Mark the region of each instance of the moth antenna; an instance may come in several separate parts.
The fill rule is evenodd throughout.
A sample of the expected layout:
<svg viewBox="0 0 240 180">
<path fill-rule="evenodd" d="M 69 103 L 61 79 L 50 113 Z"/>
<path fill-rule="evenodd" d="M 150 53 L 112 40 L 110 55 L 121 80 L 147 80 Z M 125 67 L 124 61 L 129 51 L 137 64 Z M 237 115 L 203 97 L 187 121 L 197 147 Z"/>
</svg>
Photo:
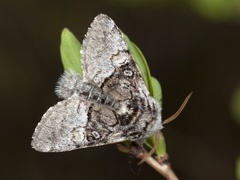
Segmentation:
<svg viewBox="0 0 240 180">
<path fill-rule="evenodd" d="M 146 153 L 146 154 L 143 158 L 138 164 L 138 165 L 142 164 L 145 160 L 155 152 L 158 146 L 160 138 L 161 133 L 160 132 L 156 132 L 154 135 L 155 141 L 154 140 L 154 145 L 150 151 L 151 152 Z"/>
<path fill-rule="evenodd" d="M 163 121 L 162 125 L 163 123 L 163 125 L 168 123 L 172 121 L 177 118 L 184 108 L 189 100 L 193 92 L 191 92 L 185 99 L 179 109 L 171 116 Z"/>
</svg>

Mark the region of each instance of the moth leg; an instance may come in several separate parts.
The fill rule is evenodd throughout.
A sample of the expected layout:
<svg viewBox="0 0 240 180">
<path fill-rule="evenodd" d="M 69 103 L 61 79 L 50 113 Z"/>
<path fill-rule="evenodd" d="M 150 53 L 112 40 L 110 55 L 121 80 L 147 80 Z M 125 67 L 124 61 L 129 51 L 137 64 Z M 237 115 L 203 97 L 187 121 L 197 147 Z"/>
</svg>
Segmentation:
<svg viewBox="0 0 240 180">
<path fill-rule="evenodd" d="M 145 139 L 140 139 L 132 142 L 134 147 L 135 146 L 143 147 L 143 145 L 146 139 L 144 138 Z"/>
</svg>

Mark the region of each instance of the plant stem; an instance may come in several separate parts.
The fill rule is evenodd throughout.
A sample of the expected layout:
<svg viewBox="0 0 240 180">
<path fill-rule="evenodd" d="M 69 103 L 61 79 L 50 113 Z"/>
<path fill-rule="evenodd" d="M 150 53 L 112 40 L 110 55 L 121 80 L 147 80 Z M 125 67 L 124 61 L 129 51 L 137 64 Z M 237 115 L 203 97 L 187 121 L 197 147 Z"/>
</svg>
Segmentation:
<svg viewBox="0 0 240 180">
<path fill-rule="evenodd" d="M 163 159 L 161 158 L 156 157 L 156 159 L 152 158 L 154 157 L 149 156 L 147 152 L 144 151 L 144 152 L 139 153 L 136 157 L 140 159 L 144 159 L 144 161 L 158 172 L 164 176 L 167 180 L 178 180 L 177 176 L 176 176 L 171 167 L 169 163 L 167 161 L 167 163 L 161 160 Z"/>
<path fill-rule="evenodd" d="M 177 176 L 176 176 L 171 167 L 169 162 L 168 161 L 168 155 L 162 156 L 163 157 L 156 156 L 155 159 L 151 156 L 149 154 L 143 147 L 139 146 L 133 146 L 129 147 L 125 146 L 122 144 L 117 144 L 117 147 L 120 151 L 125 153 L 129 153 L 136 157 L 136 158 L 141 159 L 141 162 L 139 163 L 145 162 L 149 165 L 154 169 L 168 180 L 178 180 Z"/>
</svg>

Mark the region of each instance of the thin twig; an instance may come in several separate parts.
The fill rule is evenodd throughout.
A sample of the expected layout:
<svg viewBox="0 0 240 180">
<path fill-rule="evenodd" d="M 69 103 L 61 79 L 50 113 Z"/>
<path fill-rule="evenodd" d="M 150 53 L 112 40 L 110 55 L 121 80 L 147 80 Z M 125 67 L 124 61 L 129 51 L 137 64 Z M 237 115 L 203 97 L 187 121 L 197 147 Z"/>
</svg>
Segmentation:
<svg viewBox="0 0 240 180">
<path fill-rule="evenodd" d="M 122 144 L 117 144 L 117 148 L 121 151 L 125 153 L 129 153 L 131 154 L 142 161 L 146 162 L 149 165 L 154 169 L 168 180 L 178 180 L 177 176 L 176 176 L 171 167 L 168 161 L 168 155 L 166 155 L 163 157 L 155 157 L 155 159 L 151 156 L 149 156 L 149 154 L 143 147 L 137 146 L 133 146 L 129 147 L 125 146 Z"/>
<path fill-rule="evenodd" d="M 177 176 L 176 176 L 171 167 L 169 163 L 160 162 L 153 158 L 153 157 L 150 156 L 149 157 L 147 152 L 143 152 L 143 153 L 138 154 L 136 157 L 140 159 L 144 159 L 147 164 L 149 165 L 154 169 L 161 174 L 168 180 L 178 180 Z"/>
</svg>

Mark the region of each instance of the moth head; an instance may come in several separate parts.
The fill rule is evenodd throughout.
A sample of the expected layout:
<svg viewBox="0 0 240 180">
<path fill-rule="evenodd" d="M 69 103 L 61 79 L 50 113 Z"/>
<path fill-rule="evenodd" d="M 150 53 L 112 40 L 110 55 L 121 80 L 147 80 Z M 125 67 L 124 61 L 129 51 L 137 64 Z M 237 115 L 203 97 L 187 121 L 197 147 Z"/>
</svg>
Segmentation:
<svg viewBox="0 0 240 180">
<path fill-rule="evenodd" d="M 82 81 L 83 81 L 82 78 L 79 74 L 72 70 L 69 70 L 69 72 L 65 71 L 61 76 L 57 82 L 56 89 L 55 87 L 55 92 L 58 97 L 62 99 L 66 99 L 72 96 L 74 92 L 81 87 Z"/>
</svg>

